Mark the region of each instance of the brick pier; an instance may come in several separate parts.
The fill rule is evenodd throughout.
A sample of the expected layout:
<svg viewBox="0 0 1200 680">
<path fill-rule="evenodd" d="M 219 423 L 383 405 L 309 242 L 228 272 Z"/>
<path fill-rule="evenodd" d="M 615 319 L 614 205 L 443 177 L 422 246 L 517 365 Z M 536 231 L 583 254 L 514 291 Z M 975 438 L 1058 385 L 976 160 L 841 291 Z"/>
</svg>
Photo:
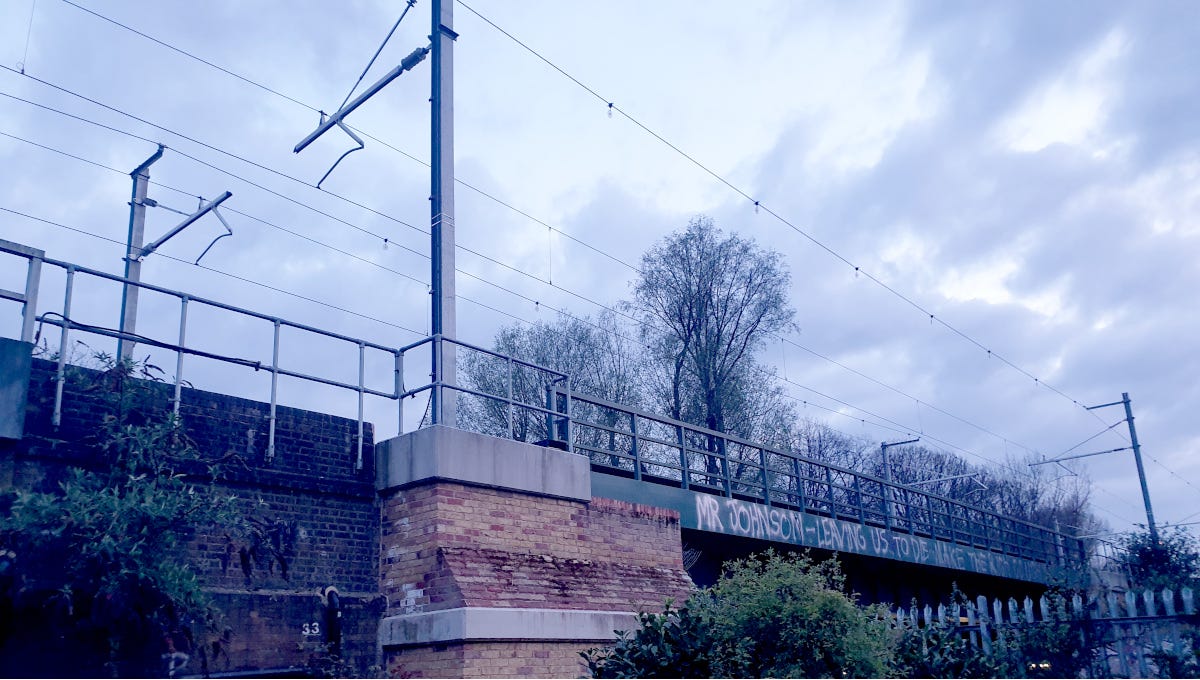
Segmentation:
<svg viewBox="0 0 1200 680">
<path fill-rule="evenodd" d="M 613 640 L 613 630 L 632 627 L 635 611 L 660 611 L 667 598 L 682 602 L 693 587 L 683 567 L 678 515 L 673 511 L 591 496 L 588 458 L 566 452 L 435 426 L 376 445 L 376 468 L 382 515 L 380 588 L 389 603 L 379 631 L 385 669 L 391 677 L 577 677 L 584 671 L 579 651 Z"/>
</svg>

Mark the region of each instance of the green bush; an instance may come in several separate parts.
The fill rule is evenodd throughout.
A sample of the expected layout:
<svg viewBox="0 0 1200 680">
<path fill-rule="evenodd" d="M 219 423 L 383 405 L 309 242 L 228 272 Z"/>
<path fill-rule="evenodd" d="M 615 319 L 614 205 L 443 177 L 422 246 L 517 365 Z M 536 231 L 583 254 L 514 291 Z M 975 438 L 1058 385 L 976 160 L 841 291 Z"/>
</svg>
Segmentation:
<svg viewBox="0 0 1200 680">
<path fill-rule="evenodd" d="M 192 628 L 215 619 L 190 560 L 186 546 L 197 530 L 240 523 L 235 499 L 210 487 L 215 470 L 189 442 L 173 414 L 150 406 L 131 378 L 129 365 L 118 363 L 95 375 L 94 391 L 110 395 L 112 408 L 93 439 L 101 461 L 94 469 L 69 469 L 55 488 L 37 490 L 22 488 L 0 492 L 0 620 L 0 675 L 157 676 L 192 652 Z"/>
<path fill-rule="evenodd" d="M 783 556 L 771 552 L 729 564 L 716 585 L 695 594 L 683 609 L 658 615 L 640 614 L 638 630 L 622 635 L 615 647 L 583 653 L 593 677 L 883 677 L 890 673 L 895 636 L 881 608 L 859 606 L 845 590 L 843 577 L 835 560 L 814 564 L 807 555 Z"/>
</svg>

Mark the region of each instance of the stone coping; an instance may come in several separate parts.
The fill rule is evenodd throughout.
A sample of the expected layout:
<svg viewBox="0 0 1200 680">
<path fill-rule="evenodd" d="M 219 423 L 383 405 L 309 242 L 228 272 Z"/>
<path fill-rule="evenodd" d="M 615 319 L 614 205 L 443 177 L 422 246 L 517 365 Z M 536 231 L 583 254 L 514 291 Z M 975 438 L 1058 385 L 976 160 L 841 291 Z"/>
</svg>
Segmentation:
<svg viewBox="0 0 1200 680">
<path fill-rule="evenodd" d="M 586 502 L 592 499 L 590 464 L 587 457 L 551 448 L 484 435 L 440 425 L 434 425 L 375 444 L 377 490 L 384 491 L 438 481 L 454 482 Z"/>
<path fill-rule="evenodd" d="M 463 607 L 459 608 L 386 617 L 380 622 L 379 641 L 382 648 L 435 644 L 493 641 L 571 641 L 604 643 L 616 639 L 616 630 L 631 630 L 637 626 L 636 615 L 630 612 L 586 610 Z"/>
</svg>

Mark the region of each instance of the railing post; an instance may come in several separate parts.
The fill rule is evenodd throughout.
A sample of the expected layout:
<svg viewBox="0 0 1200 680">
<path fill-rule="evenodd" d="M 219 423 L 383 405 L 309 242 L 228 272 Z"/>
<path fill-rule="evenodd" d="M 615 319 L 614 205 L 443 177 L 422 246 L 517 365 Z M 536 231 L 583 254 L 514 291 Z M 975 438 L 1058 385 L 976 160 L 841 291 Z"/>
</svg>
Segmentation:
<svg viewBox="0 0 1200 680">
<path fill-rule="evenodd" d="M 395 392 L 398 408 L 398 423 L 397 436 L 404 434 L 404 400 L 403 396 L 404 388 L 404 378 L 403 374 L 404 364 L 404 352 L 400 351 L 394 351 L 394 394 Z"/>
<path fill-rule="evenodd" d="M 730 468 L 728 463 L 726 441 L 722 436 L 717 437 L 717 447 L 720 458 L 722 478 L 724 487 L 724 495 L 732 499 L 732 482 Z"/>
<path fill-rule="evenodd" d="M 182 377 L 185 351 L 187 313 L 189 296 L 185 295 L 181 297 L 181 307 L 177 357 L 176 374 L 173 403 L 174 415 L 178 418 L 180 411 Z"/>
<path fill-rule="evenodd" d="M 548 383 L 545 388 L 545 406 L 546 412 L 545 416 L 546 434 L 546 442 L 556 441 L 555 432 L 554 415 L 555 409 L 553 385 Z"/>
<path fill-rule="evenodd" d="M 355 471 L 361 470 L 363 466 L 364 432 L 364 396 L 365 374 L 365 344 L 359 340 L 358 345 L 359 364 L 357 397 L 358 407 L 357 430 L 358 428 L 357 441 L 357 451 L 355 465 Z"/>
<path fill-rule="evenodd" d="M 792 461 L 793 473 L 795 482 L 796 498 L 800 512 L 804 512 L 806 509 L 804 486 L 804 482 L 800 470 L 799 458 L 793 456 Z"/>
<path fill-rule="evenodd" d="M 52 417 L 52 424 L 56 429 L 61 425 L 62 415 L 62 403 L 65 379 L 65 367 L 70 325 L 70 310 L 75 269 L 74 265 L 68 265 L 67 268 L 63 312 L 63 323 L 60 335 L 60 342 L 56 376 L 55 402 Z"/>
<path fill-rule="evenodd" d="M 507 368 L 506 379 L 506 387 L 507 437 L 510 441 L 513 437 L 514 422 L 513 403 L 513 361 L 512 357 L 506 357 L 506 364 Z"/>
<path fill-rule="evenodd" d="M 684 432 L 682 425 L 675 425 L 676 437 L 679 447 L 679 457 L 681 468 L 681 488 L 685 490 L 689 489 L 690 467 L 687 455 L 687 449 Z"/>
<path fill-rule="evenodd" d="M 572 395 L 571 382 L 569 377 L 564 377 L 565 389 L 565 420 L 566 418 L 565 426 L 566 452 L 573 452 L 572 433 L 573 428 L 572 417 Z"/>
<path fill-rule="evenodd" d="M 40 286 L 40 275 L 43 258 L 39 253 L 29 257 L 27 272 L 24 302 L 22 312 L 22 322 L 21 341 L 28 343 L 33 342 L 37 303 Z"/>
<path fill-rule="evenodd" d="M 634 476 L 635 480 L 641 480 L 641 472 L 640 449 L 638 439 L 637 416 L 634 412 L 629 413 L 631 425 L 630 429 L 632 437 L 631 448 L 631 452 L 633 456 Z M 685 484 L 682 488 L 686 488 Z"/>
<path fill-rule="evenodd" d="M 891 500 L 893 496 L 893 488 L 890 480 L 885 480 L 881 488 L 881 499 L 884 510 L 884 518 L 885 528 L 890 531 L 893 526 L 893 504 Z"/>
<path fill-rule="evenodd" d="M 760 460 L 761 466 L 760 471 L 760 475 L 762 482 L 764 505 L 771 506 L 770 489 L 768 481 L 767 458 L 766 449 L 763 447 L 759 447 Z"/>
<path fill-rule="evenodd" d="M 856 496 L 856 502 L 858 519 L 860 524 L 865 524 L 865 516 L 863 500 L 862 496 L 860 476 L 858 474 L 854 474 L 853 479 L 853 485 Z"/>
<path fill-rule="evenodd" d="M 824 465 L 826 481 L 826 500 L 832 517 L 836 519 L 838 514 L 837 502 L 834 496 L 834 488 L 831 469 L 828 465 Z"/>
<path fill-rule="evenodd" d="M 442 388 L 443 370 L 443 339 L 441 334 L 437 333 L 433 337 L 432 353 L 433 361 L 431 398 L 433 402 L 431 413 L 432 425 L 442 424 L 442 406 L 444 402 L 444 393 Z"/>
<path fill-rule="evenodd" d="M 269 414 L 268 444 L 266 456 L 266 463 L 272 463 L 275 453 L 275 439 L 277 404 L 277 393 L 279 358 L 279 346 L 281 322 L 277 317 L 273 322 L 273 350 L 271 370 L 271 398 Z"/>
</svg>

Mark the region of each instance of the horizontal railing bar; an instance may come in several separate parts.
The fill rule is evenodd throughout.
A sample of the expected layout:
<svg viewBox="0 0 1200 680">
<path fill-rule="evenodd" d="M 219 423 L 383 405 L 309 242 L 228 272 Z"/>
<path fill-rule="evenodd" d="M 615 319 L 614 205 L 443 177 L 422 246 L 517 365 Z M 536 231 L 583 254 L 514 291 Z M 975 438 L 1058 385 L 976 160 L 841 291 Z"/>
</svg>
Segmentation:
<svg viewBox="0 0 1200 680">
<path fill-rule="evenodd" d="M 3 252 L 23 257 L 27 259 L 35 258 L 44 259 L 44 251 L 11 241 L 0 239 L 0 252 Z"/>
<path fill-rule="evenodd" d="M 596 397 L 577 394 L 572 394 L 572 399 L 672 427 L 682 428 L 685 432 L 707 437 L 712 437 L 757 450 L 762 450 L 772 454 L 829 469 L 834 472 L 881 484 L 924 497 L 948 503 L 958 507 L 973 509 L 998 519 L 1024 525 L 1034 530 L 1047 532 L 1051 535 L 1057 533 L 1052 530 L 1018 518 L 1006 517 L 982 508 L 977 508 L 943 496 L 895 483 L 890 483 L 880 478 L 830 464 L 795 453 L 771 448 L 737 437 L 663 416 L 654 415 L 634 408 L 624 406 Z M 689 450 L 704 455 L 723 457 L 719 452 Z M 658 442 L 679 448 L 678 442 Z M 639 439 L 649 440 L 649 438 L 639 436 Z M 1058 534 L 1068 538 L 1067 534 Z"/>
<path fill-rule="evenodd" d="M 196 296 L 153 284 L 133 280 L 117 275 L 48 258 L 44 258 L 43 263 L 64 268 L 73 267 L 77 273 L 83 273 L 114 282 L 125 284 L 171 296 L 181 299 L 186 297 L 190 302 L 195 302 L 273 323 L 277 321 L 282 325 L 355 344 L 362 344 L 366 347 L 394 355 L 398 350 L 394 348 L 366 340 L 345 335 L 243 308 L 214 300 Z"/>
<path fill-rule="evenodd" d="M 308 375 L 302 373 L 281 368 L 275 369 L 279 375 L 297 378 L 332 386 L 346 389 L 350 391 L 358 392 L 361 389 L 355 384 L 344 383 L 334 380 Z M 398 398 L 394 393 L 384 393 L 364 386 L 361 390 L 364 394 L 387 398 L 394 400 Z M 271 370 L 267 368 L 263 370 Z"/>
<path fill-rule="evenodd" d="M 183 347 L 144 336 L 92 326 L 75 321 L 55 319 L 44 316 L 38 317 L 39 322 L 60 328 L 69 323 L 72 330 L 118 339 L 126 340 L 191 355 L 243 366 L 259 371 L 271 371 L 269 364 L 260 360 L 247 359 L 223 355 L 192 348 Z M 359 391 L 359 386 L 281 368 L 277 368 L 278 374 L 346 389 L 355 392 Z M 366 394 L 392 399 L 398 399 L 394 393 L 387 393 L 364 387 L 362 391 Z"/>
<path fill-rule="evenodd" d="M 410 349 L 426 342 L 439 340 L 508 361 L 509 359 L 515 364 L 552 374 L 560 379 L 569 378 L 568 374 L 534 363 L 505 355 L 467 342 L 446 337 L 442 335 L 434 335 L 400 350 L 406 352 Z"/>
<path fill-rule="evenodd" d="M 538 405 L 515 400 L 509 400 L 505 397 L 495 395 L 460 386 L 455 386 L 443 383 L 441 387 L 459 392 L 469 394 L 499 402 L 510 403 L 515 407 L 535 411 L 542 414 L 560 417 L 565 417 L 565 414 Z M 436 387 L 438 383 L 428 383 L 421 386 L 403 392 L 398 396 L 402 399 L 411 397 Z"/>
</svg>

